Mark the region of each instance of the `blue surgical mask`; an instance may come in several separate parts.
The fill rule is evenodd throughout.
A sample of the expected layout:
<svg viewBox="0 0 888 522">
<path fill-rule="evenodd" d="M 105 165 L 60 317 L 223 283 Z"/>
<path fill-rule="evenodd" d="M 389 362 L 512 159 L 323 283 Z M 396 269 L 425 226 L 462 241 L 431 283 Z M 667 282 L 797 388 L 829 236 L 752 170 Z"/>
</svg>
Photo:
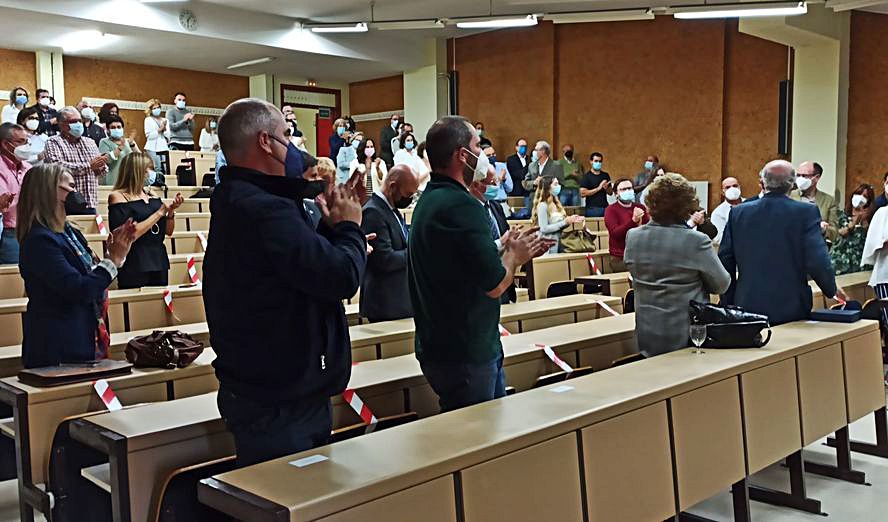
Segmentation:
<svg viewBox="0 0 888 522">
<path fill-rule="evenodd" d="M 397 130 L 397 128 L 399 124 L 399 120 L 393 120 L 392 119 L 391 124 L 392 129 Z"/>
<path fill-rule="evenodd" d="M 346 130 L 346 128 L 341 126 L 339 127 L 337 127 L 336 132 L 339 137 L 343 136 L 345 134 Z"/>
<path fill-rule="evenodd" d="M 406 141 L 408 142 L 405 142 L 405 149 L 408 150 L 408 151 L 413 149 L 415 145 L 414 142 L 410 141 Z"/>
<path fill-rule="evenodd" d="M 629 202 L 634 201 L 635 197 L 635 193 L 633 189 L 624 190 L 619 192 L 619 199 L 625 202 Z"/>
<path fill-rule="evenodd" d="M 518 153 L 523 156 L 526 155 L 527 151 L 527 147 L 526 145 L 522 145 L 518 147 Z"/>
<path fill-rule="evenodd" d="M 69 128 L 70 134 L 76 138 L 78 138 L 82 136 L 84 132 L 84 126 L 82 122 L 77 122 L 69 124 Z"/>
<path fill-rule="evenodd" d="M 351 145 L 354 149 L 358 149 L 360 147 L 361 141 L 362 140 L 356 139 L 352 141 Z"/>
<path fill-rule="evenodd" d="M 28 97 L 24 95 L 17 95 L 15 99 L 16 104 L 20 105 L 24 105 L 28 102 Z"/>
<path fill-rule="evenodd" d="M 561 191 L 562 186 L 558 185 L 551 187 L 550 191 L 553 196 L 558 197 Z"/>
<path fill-rule="evenodd" d="M 655 164 L 651 161 L 646 161 L 644 164 L 644 168 L 647 170 L 652 170 L 654 165 Z"/>
<path fill-rule="evenodd" d="M 214 121 L 211 121 L 209 124 L 210 129 L 216 129 L 217 125 L 218 124 Z"/>
<path fill-rule="evenodd" d="M 122 128 L 115 128 L 109 130 L 109 134 L 111 138 L 115 139 L 119 139 L 123 137 L 124 133 L 124 132 Z"/>
<path fill-rule="evenodd" d="M 155 170 L 151 169 L 147 171 L 145 182 L 146 187 L 147 186 L 153 186 L 155 183 L 157 179 L 157 174 Z"/>
<path fill-rule="evenodd" d="M 535 150 L 533 150 L 531 158 L 533 162 L 534 160 L 534 162 L 538 160 L 538 152 Z"/>
<path fill-rule="evenodd" d="M 602 162 L 600 161 L 596 161 L 592 163 L 592 168 L 597 171 L 601 170 L 602 166 Z"/>
<path fill-rule="evenodd" d="M 181 110 L 185 109 L 186 106 L 186 102 L 183 100 L 181 100 L 176 102 L 176 107 Z"/>
<path fill-rule="evenodd" d="M 496 199 L 499 193 L 499 188 L 495 185 L 487 185 L 485 191 L 484 195 L 486 200 L 490 201 Z"/>
<path fill-rule="evenodd" d="M 153 117 L 159 117 L 161 113 L 161 108 L 157 107 L 159 108 L 153 108 L 151 112 Z"/>
</svg>

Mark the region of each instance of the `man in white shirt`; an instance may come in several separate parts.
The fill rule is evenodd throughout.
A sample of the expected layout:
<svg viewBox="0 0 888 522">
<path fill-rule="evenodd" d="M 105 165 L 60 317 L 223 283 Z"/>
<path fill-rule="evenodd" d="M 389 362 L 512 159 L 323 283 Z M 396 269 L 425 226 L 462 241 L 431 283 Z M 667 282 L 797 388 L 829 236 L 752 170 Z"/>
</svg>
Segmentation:
<svg viewBox="0 0 888 522">
<path fill-rule="evenodd" d="M 711 216 L 711 222 L 716 228 L 718 232 L 716 236 L 712 241 L 716 244 L 720 244 L 722 237 L 729 215 L 731 208 L 743 202 L 739 181 L 733 177 L 727 177 L 722 182 L 722 192 L 725 200 L 714 210 Z"/>
</svg>

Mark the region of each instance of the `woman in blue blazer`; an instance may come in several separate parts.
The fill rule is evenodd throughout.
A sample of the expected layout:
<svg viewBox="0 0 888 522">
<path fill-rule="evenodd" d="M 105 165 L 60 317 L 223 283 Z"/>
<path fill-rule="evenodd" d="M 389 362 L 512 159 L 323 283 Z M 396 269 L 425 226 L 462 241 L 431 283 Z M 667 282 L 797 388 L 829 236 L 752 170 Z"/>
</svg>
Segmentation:
<svg viewBox="0 0 888 522">
<path fill-rule="evenodd" d="M 19 199 L 17 237 L 21 245 L 20 270 L 29 299 L 25 317 L 22 356 L 24 368 L 30 368 L 57 365 L 64 362 L 82 362 L 106 357 L 110 339 L 107 328 L 107 290 L 123 263 L 134 239 L 135 227 L 131 220 L 114 230 L 107 240 L 107 256 L 101 261 L 91 252 L 83 235 L 66 222 L 65 202 L 77 196 L 72 175 L 60 165 L 48 164 L 31 169 L 24 178 Z"/>
</svg>

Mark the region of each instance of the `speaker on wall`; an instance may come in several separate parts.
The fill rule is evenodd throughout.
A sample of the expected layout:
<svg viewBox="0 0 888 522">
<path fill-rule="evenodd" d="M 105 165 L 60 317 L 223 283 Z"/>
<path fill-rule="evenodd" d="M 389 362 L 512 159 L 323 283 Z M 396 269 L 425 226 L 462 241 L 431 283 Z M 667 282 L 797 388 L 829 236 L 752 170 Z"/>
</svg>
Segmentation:
<svg viewBox="0 0 888 522">
<path fill-rule="evenodd" d="M 458 105 L 458 71 L 453 70 L 449 72 L 449 102 L 450 114 L 454 115 L 459 114 Z"/>
<path fill-rule="evenodd" d="M 778 147 L 778 154 L 787 155 L 791 153 L 792 127 L 792 103 L 793 95 L 792 80 L 784 80 L 779 83 Z"/>
</svg>

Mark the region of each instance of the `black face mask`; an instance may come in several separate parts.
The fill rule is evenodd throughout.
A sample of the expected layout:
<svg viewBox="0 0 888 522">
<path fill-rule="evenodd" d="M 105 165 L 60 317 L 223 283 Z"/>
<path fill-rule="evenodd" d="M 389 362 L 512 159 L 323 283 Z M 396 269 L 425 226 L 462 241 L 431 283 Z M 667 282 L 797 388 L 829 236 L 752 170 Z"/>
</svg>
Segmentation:
<svg viewBox="0 0 888 522">
<path fill-rule="evenodd" d="M 326 189 L 327 182 L 323 180 L 313 180 L 306 183 L 303 189 L 302 195 L 303 199 L 315 199 L 319 195 L 324 193 Z"/>
<path fill-rule="evenodd" d="M 488 157 L 489 163 L 492 165 L 496 163 L 497 161 L 497 159 L 495 155 L 493 155 Z"/>
<path fill-rule="evenodd" d="M 564 152 L 564 157 L 569 160 L 572 160 L 573 156 L 573 152 L 572 150 L 568 150 Z"/>
<path fill-rule="evenodd" d="M 95 214 L 89 208 L 81 193 L 74 191 L 67 194 L 65 201 L 65 207 L 66 215 L 84 215 Z"/>
<path fill-rule="evenodd" d="M 395 205 L 394 206 L 399 209 L 404 209 L 408 207 L 412 203 L 413 199 L 412 197 L 403 197 L 395 201 Z"/>
</svg>

